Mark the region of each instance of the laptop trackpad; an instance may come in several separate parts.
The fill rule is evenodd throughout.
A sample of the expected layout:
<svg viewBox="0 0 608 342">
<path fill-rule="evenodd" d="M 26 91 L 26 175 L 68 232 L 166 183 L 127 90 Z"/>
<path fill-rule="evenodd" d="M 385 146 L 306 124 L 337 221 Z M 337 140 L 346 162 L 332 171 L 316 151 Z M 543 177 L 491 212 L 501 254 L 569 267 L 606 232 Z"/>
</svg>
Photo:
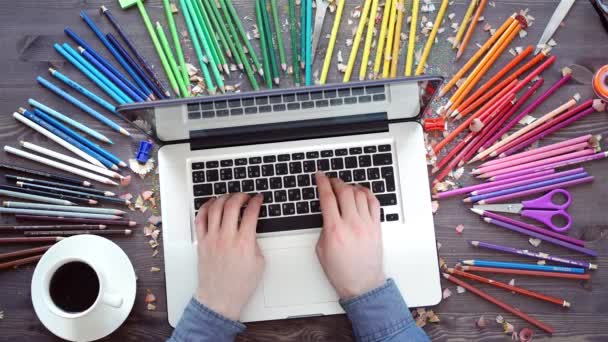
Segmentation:
<svg viewBox="0 0 608 342">
<path fill-rule="evenodd" d="M 264 250 L 266 262 L 266 268 L 264 278 L 264 292 L 265 306 L 270 307 L 298 305 L 338 301 L 338 297 L 325 275 L 314 251 L 314 246 L 304 247 Z"/>
</svg>

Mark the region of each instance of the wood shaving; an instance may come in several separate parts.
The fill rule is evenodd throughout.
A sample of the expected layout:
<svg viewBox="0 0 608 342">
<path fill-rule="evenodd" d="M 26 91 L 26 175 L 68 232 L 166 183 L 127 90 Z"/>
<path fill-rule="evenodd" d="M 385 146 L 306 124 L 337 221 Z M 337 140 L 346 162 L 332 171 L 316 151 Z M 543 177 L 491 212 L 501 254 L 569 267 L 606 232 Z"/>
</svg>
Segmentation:
<svg viewBox="0 0 608 342">
<path fill-rule="evenodd" d="M 120 184 L 122 186 L 126 186 L 130 185 L 132 179 L 131 175 L 129 175 L 122 178 L 121 177 Z"/>
<path fill-rule="evenodd" d="M 442 246 L 442 244 L 441 243 L 437 241 L 436 243 L 437 247 L 437 250 L 440 250 Z"/>
<path fill-rule="evenodd" d="M 497 320 L 495 321 L 499 324 L 503 324 L 505 321 L 503 316 L 499 315 L 497 315 L 495 320 Z"/>
<path fill-rule="evenodd" d="M 450 13 L 449 15 L 448 13 L 448 17 L 451 21 L 452 20 L 455 18 L 456 14 L 454 13 Z"/>
<path fill-rule="evenodd" d="M 503 330 L 505 334 L 512 334 L 514 331 L 514 326 L 510 323 L 505 321 L 503 324 Z"/>
<path fill-rule="evenodd" d="M 573 99 L 578 102 L 579 100 L 580 102 L 581 97 L 580 93 L 577 93 L 573 95 Z"/>
<path fill-rule="evenodd" d="M 338 62 L 339 63 L 343 63 L 343 57 L 342 52 L 343 51 L 339 50 L 336 57 Z"/>
<path fill-rule="evenodd" d="M 480 16 L 478 19 L 478 22 L 481 22 L 485 20 L 485 17 L 484 16 Z"/>
<path fill-rule="evenodd" d="M 351 18 L 352 18 L 356 19 L 361 17 L 361 5 L 357 6 L 352 10 L 350 14 Z"/>
<path fill-rule="evenodd" d="M 477 118 L 473 120 L 469 126 L 469 130 L 472 132 L 479 132 L 484 126 L 483 122 L 478 118 Z"/>
<path fill-rule="evenodd" d="M 149 225 L 144 227 L 144 236 L 146 236 L 147 237 L 152 235 L 152 231 L 153 233 L 155 229 L 156 231 L 156 227 L 153 225 Z"/>
<path fill-rule="evenodd" d="M 121 195 L 120 194 L 119 198 L 124 200 L 126 201 L 130 201 L 133 197 L 134 196 L 130 193 L 126 193 Z"/>
<path fill-rule="evenodd" d="M 428 322 L 433 323 L 439 323 L 440 321 L 440 320 L 439 316 L 435 314 L 433 310 L 428 310 L 427 313 L 427 318 Z"/>
<path fill-rule="evenodd" d="M 449 288 L 445 288 L 443 291 L 442 296 L 443 299 L 445 299 L 449 298 L 452 294 L 451 290 Z"/>
<path fill-rule="evenodd" d="M 144 300 L 146 304 L 147 303 L 152 303 L 156 302 L 156 298 L 154 294 L 150 291 L 152 290 L 147 289 L 147 293 Z"/>
<path fill-rule="evenodd" d="M 494 7 L 495 9 L 496 5 L 494 1 L 490 1 L 488 4 L 493 7 Z"/>
<path fill-rule="evenodd" d="M 510 54 L 514 56 L 515 56 L 517 55 L 516 51 L 512 48 L 510 48 L 509 51 Z"/>
<path fill-rule="evenodd" d="M 141 210 L 144 208 L 144 201 L 142 196 L 140 194 L 136 199 L 134 205 L 135 208 Z M 145 212 L 145 208 L 144 210 L 141 212 Z"/>
<path fill-rule="evenodd" d="M 135 159 L 131 158 L 127 161 L 129 162 L 129 166 L 132 171 L 137 174 L 143 179 L 148 173 L 154 169 L 155 163 L 154 159 L 150 158 L 147 162 L 143 164 L 139 162 Z"/>
<path fill-rule="evenodd" d="M 432 201 L 432 213 L 435 214 L 439 208 L 439 202 L 437 201 Z"/>
<path fill-rule="evenodd" d="M 346 46 L 348 47 L 352 46 L 353 42 L 353 39 L 351 38 L 347 39 L 346 40 Z"/>
<path fill-rule="evenodd" d="M 521 329 L 518 335 L 519 338 L 521 342 L 528 342 L 532 341 L 534 333 L 533 330 L 532 330 L 528 328 L 524 328 L 522 329 Z"/>
<path fill-rule="evenodd" d="M 443 258 L 444 257 L 439 257 L 439 266 L 441 270 L 447 269 L 448 268 L 447 264 Z"/>
<path fill-rule="evenodd" d="M 487 23 L 483 26 L 483 30 L 485 31 L 489 31 L 493 28 L 492 27 L 489 23 Z"/>
<path fill-rule="evenodd" d="M 548 46 L 553 47 L 557 45 L 557 43 L 553 38 L 551 39 L 547 42 L 547 44 Z"/>
<path fill-rule="evenodd" d="M 177 14 L 179 12 L 178 8 L 174 3 L 170 3 L 170 7 L 171 11 L 173 14 Z"/>
<path fill-rule="evenodd" d="M 541 243 L 542 240 L 535 238 L 529 238 L 528 242 L 535 247 L 538 247 Z"/>
<path fill-rule="evenodd" d="M 345 73 L 347 68 L 347 65 L 342 63 L 338 63 L 337 67 L 340 72 Z"/>
<path fill-rule="evenodd" d="M 515 49 L 518 55 L 522 53 L 523 51 L 523 47 L 519 46 L 515 47 Z"/>
<path fill-rule="evenodd" d="M 519 35 L 520 38 L 525 38 L 527 35 L 527 31 L 525 30 L 520 30 Z"/>
<path fill-rule="evenodd" d="M 155 249 L 152 254 L 152 257 L 156 257 L 157 256 L 159 252 L 158 249 Z"/>
<path fill-rule="evenodd" d="M 487 326 L 487 322 L 483 315 L 479 317 L 479 318 L 476 322 L 476 326 L 479 328 L 485 328 Z"/>
<path fill-rule="evenodd" d="M 151 238 L 157 241 L 158 239 L 159 233 L 160 235 L 160 230 L 156 229 L 150 234 Z"/>
<path fill-rule="evenodd" d="M 150 270 L 150 272 L 155 273 L 160 272 L 161 270 L 160 268 L 156 267 L 151 267 Z"/>
<path fill-rule="evenodd" d="M 460 286 L 456 286 L 458 287 L 456 289 L 458 294 L 461 294 L 466 292 L 466 289 Z"/>
<path fill-rule="evenodd" d="M 607 104 L 603 101 L 598 99 L 594 99 L 592 107 L 597 111 L 600 112 L 604 112 L 606 109 Z"/>
<path fill-rule="evenodd" d="M 161 216 L 153 215 L 149 217 L 147 221 L 148 222 L 156 226 L 158 226 L 158 224 L 162 222 L 162 220 Z"/>
<path fill-rule="evenodd" d="M 186 67 L 188 72 L 188 75 L 192 77 L 193 76 L 195 76 L 198 72 L 199 70 L 193 65 L 189 63 L 186 63 Z"/>
<path fill-rule="evenodd" d="M 0 311 L 0 320 L 4 319 L 4 311 Z"/>
<path fill-rule="evenodd" d="M 461 167 L 454 171 L 452 175 L 456 180 L 460 179 L 464 172 L 464 167 Z"/>
<path fill-rule="evenodd" d="M 148 303 L 147 306 L 147 310 L 150 311 L 155 311 L 156 309 L 156 305 L 152 304 L 153 303 Z"/>
<path fill-rule="evenodd" d="M 155 191 L 148 190 L 143 192 L 142 191 L 141 197 L 142 195 L 143 200 L 148 200 L 153 196 L 154 192 Z"/>
<path fill-rule="evenodd" d="M 149 244 L 151 248 L 157 248 L 159 244 L 158 243 L 156 240 L 149 240 L 148 243 Z"/>
<path fill-rule="evenodd" d="M 525 117 L 521 119 L 518 123 L 522 125 L 528 125 L 535 121 L 537 119 L 533 117 L 534 116 L 526 115 Z"/>
</svg>

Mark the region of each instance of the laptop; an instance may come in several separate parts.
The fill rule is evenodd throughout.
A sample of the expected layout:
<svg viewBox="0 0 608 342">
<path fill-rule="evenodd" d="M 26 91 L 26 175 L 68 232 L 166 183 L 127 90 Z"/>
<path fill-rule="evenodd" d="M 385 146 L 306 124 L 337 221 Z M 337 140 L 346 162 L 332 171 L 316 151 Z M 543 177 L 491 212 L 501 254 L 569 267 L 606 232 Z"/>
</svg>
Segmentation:
<svg viewBox="0 0 608 342">
<path fill-rule="evenodd" d="M 337 295 L 326 278 L 315 254 L 315 248 L 322 225 L 320 209 L 314 174 L 318 170 L 349 183 L 358 183 L 371 189 L 382 205 L 382 229 L 386 275 L 395 280 L 409 307 L 436 305 L 441 299 L 439 272 L 421 119 L 442 82 L 442 77 L 414 77 L 265 91 L 131 104 L 120 107 L 119 111 L 126 120 L 147 134 L 161 146 L 158 155 L 167 297 L 169 323 L 175 327 L 197 286 L 197 257 L 194 221 L 198 208 L 212 197 L 234 192 L 263 193 L 264 201 L 257 227 L 258 241 L 266 261 L 266 268 L 261 282 L 242 314 L 242 321 L 247 322 L 343 313 Z"/>
</svg>

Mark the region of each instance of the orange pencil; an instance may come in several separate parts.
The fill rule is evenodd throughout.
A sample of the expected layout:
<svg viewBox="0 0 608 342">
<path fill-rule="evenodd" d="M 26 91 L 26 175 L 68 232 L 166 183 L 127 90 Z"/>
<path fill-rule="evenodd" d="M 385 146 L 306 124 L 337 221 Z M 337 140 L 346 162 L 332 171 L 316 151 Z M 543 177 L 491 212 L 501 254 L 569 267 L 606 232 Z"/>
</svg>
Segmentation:
<svg viewBox="0 0 608 342">
<path fill-rule="evenodd" d="M 488 267 L 472 266 L 461 266 L 460 268 L 464 271 L 507 274 L 520 275 L 524 275 L 546 277 L 559 278 L 579 280 L 590 280 L 590 273 L 582 274 L 576 274 L 555 272 L 539 271 L 524 270 L 501 268 Z"/>
<path fill-rule="evenodd" d="M 478 21 L 485 8 L 487 0 L 481 0 L 481 1 L 467 31 L 459 48 L 457 53 L 456 60 L 457 60 L 461 57 L 465 50 L 467 45 L 471 38 Z"/>
<path fill-rule="evenodd" d="M 452 78 L 442 89 L 439 94 L 439 98 L 445 95 L 469 69 L 473 67 L 473 66 L 492 46 L 500 37 L 507 29 L 515 19 L 516 14 L 514 14 L 507 19 L 502 25 L 484 44 L 467 62 Z"/>
</svg>

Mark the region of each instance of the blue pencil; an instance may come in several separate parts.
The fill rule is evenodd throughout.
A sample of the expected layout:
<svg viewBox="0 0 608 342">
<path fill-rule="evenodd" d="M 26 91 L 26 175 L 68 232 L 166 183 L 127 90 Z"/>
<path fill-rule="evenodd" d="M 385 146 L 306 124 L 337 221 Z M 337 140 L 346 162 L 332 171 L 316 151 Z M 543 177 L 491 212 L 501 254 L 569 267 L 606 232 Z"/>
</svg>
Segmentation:
<svg viewBox="0 0 608 342">
<path fill-rule="evenodd" d="M 52 91 L 56 94 L 72 104 L 105 124 L 114 130 L 119 132 L 124 135 L 130 136 L 129 132 L 117 124 L 80 101 L 61 89 L 42 77 L 38 75 L 37 81 L 48 89 Z"/>
<path fill-rule="evenodd" d="M 111 169 L 117 170 L 119 168 L 108 160 L 89 148 L 85 146 L 71 137 L 65 133 L 44 120 L 30 111 L 20 108 L 19 111 L 23 116 L 57 136 L 93 158 L 94 159 L 88 162 L 95 160 L 99 162 L 96 166 L 102 166 Z"/>
<path fill-rule="evenodd" d="M 81 17 L 93 32 L 119 63 L 122 66 L 138 85 L 140 90 L 142 90 L 146 96 L 145 98 L 151 99 L 155 98 L 151 90 L 135 71 L 110 43 L 105 36 L 84 10 L 80 10 L 80 15 Z"/>
<path fill-rule="evenodd" d="M 51 108 L 35 100 L 30 98 L 28 101 L 29 104 L 34 107 L 39 109 L 44 112 L 64 122 L 97 139 L 101 141 L 113 144 L 111 140 L 104 135 L 82 124 Z"/>
<path fill-rule="evenodd" d="M 312 41 L 311 37 L 312 29 L 312 0 L 306 0 L 306 7 L 307 5 L 306 14 L 306 54 L 305 58 L 306 62 L 305 74 L 306 78 L 306 85 L 309 86 L 312 84 L 312 55 L 311 57 L 312 51 Z"/>
<path fill-rule="evenodd" d="M 462 263 L 466 265 L 486 267 L 491 267 L 504 268 L 515 269 L 528 270 L 543 271 L 581 274 L 585 273 L 584 268 L 576 267 L 555 266 L 549 265 L 528 264 L 524 263 L 505 262 L 486 260 L 463 260 Z"/>
<path fill-rule="evenodd" d="M 124 84 L 128 85 L 132 92 L 138 93 L 138 99 L 141 99 L 141 101 L 146 98 L 146 94 L 135 85 L 124 75 L 110 63 L 107 59 L 103 57 L 89 45 L 72 30 L 68 27 L 64 28 L 64 32 L 80 46 L 89 52 L 94 58 L 97 61 L 101 64 L 107 69 L 117 78 L 121 80 Z"/>
<path fill-rule="evenodd" d="M 126 101 L 124 97 L 118 94 L 115 90 L 117 86 L 113 85 L 114 84 L 109 85 L 99 78 L 96 73 L 90 71 L 86 66 L 81 63 L 64 49 L 63 47 L 58 44 L 54 44 L 55 50 L 61 54 L 65 58 L 75 67 L 80 71 L 111 97 L 119 104 L 124 104 L 131 101 Z"/>
<path fill-rule="evenodd" d="M 34 114 L 39 117 L 46 122 L 52 125 L 80 143 L 101 156 L 115 164 L 125 167 L 127 164 L 114 155 L 82 136 L 53 118 L 42 111 L 36 108 L 34 110 Z"/>
<path fill-rule="evenodd" d="M 83 86 L 72 80 L 58 71 L 52 68 L 48 68 L 51 75 L 58 79 L 67 85 L 81 93 L 83 95 L 87 97 L 114 114 L 117 114 L 116 107 L 109 103 L 109 102 L 90 91 Z"/>
</svg>

